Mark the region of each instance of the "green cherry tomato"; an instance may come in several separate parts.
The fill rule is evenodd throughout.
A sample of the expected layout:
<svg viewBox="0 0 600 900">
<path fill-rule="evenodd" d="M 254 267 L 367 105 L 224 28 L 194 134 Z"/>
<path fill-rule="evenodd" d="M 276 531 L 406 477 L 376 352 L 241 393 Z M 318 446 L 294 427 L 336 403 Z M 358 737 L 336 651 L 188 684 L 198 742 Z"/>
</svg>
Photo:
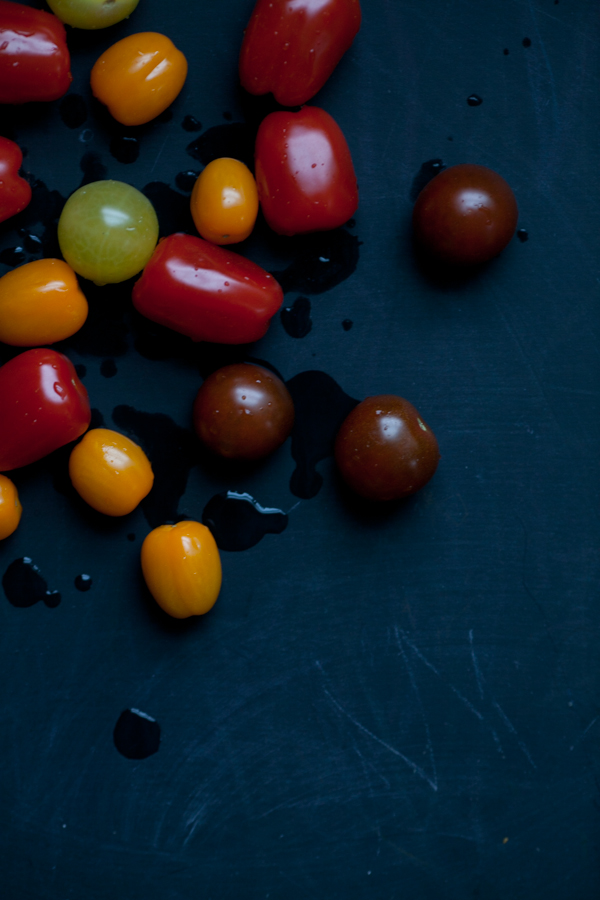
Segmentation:
<svg viewBox="0 0 600 900">
<path fill-rule="evenodd" d="M 149 260 L 158 241 L 158 220 L 152 204 L 140 191 L 125 183 L 112 180 L 92 182 L 80 188 L 71 195 L 64 206 L 58 225 L 58 239 L 63 256 L 76 273 L 100 285 L 125 281 L 140 272 Z"/>
<path fill-rule="evenodd" d="M 48 0 L 48 5 L 59 19 L 63 22 L 74 27 L 87 30 L 104 28 L 119 22 L 130 15 L 136 7 L 140 0 Z"/>
</svg>

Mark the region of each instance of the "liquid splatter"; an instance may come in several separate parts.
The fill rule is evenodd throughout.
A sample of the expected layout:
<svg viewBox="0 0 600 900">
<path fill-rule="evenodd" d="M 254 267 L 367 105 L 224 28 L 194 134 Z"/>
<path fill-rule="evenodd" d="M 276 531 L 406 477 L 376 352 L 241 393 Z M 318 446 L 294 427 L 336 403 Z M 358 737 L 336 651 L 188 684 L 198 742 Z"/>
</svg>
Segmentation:
<svg viewBox="0 0 600 900">
<path fill-rule="evenodd" d="M 411 201 L 415 202 L 423 188 L 439 173 L 446 168 L 442 159 L 436 158 L 424 162 L 421 166 L 418 173 L 414 176 L 411 187 L 409 196 Z"/>
<path fill-rule="evenodd" d="M 474 107 L 481 105 L 483 101 L 479 95 L 473 94 L 467 98 L 467 102 L 469 106 Z"/>
<path fill-rule="evenodd" d="M 151 182 L 141 190 L 151 202 L 157 214 L 159 222 L 159 236 L 163 237 L 177 232 L 196 233 L 190 209 L 190 199 L 174 190 L 167 184 L 160 182 Z"/>
<path fill-rule="evenodd" d="M 90 575 L 86 574 L 79 574 L 74 580 L 74 584 L 77 589 L 82 592 L 87 592 L 91 588 L 92 584 L 92 579 Z"/>
<path fill-rule="evenodd" d="M 519 240 L 524 243 L 525 242 L 529 239 L 529 234 L 527 230 L 523 228 L 521 228 L 517 230 L 516 234 Z"/>
<path fill-rule="evenodd" d="M 529 48 L 532 44 L 532 40 L 528 37 L 524 37 L 522 41 L 522 44 L 524 48 Z"/>
<path fill-rule="evenodd" d="M 77 374 L 80 379 L 82 379 L 86 376 L 87 372 L 86 366 L 83 364 L 79 363 L 75 365 L 75 369 Z"/>
<path fill-rule="evenodd" d="M 231 157 L 243 161 L 252 171 L 254 164 L 254 153 L 255 131 L 250 125 L 243 123 L 232 123 L 212 127 L 186 147 L 186 152 L 193 158 L 205 165 L 214 160 L 223 157 Z"/>
<path fill-rule="evenodd" d="M 281 321 L 285 330 L 291 337 L 298 338 L 303 338 L 312 330 L 311 307 L 310 299 L 301 296 L 296 299 L 291 307 L 282 308 L 280 315 Z"/>
<path fill-rule="evenodd" d="M 87 151 L 82 157 L 80 161 L 80 168 L 83 173 L 83 177 L 80 183 L 80 187 L 96 181 L 105 180 L 108 169 L 103 163 L 99 154 L 94 151 Z"/>
<path fill-rule="evenodd" d="M 191 115 L 186 115 L 182 121 L 182 128 L 186 131 L 190 132 L 199 131 L 203 128 L 201 122 Z"/>
<path fill-rule="evenodd" d="M 57 591 L 50 591 L 38 568 L 28 556 L 15 560 L 7 567 L 2 580 L 3 589 L 7 598 L 12 605 L 19 608 L 28 608 L 42 601 L 48 608 L 56 608 L 61 603 L 61 594 Z"/>
<path fill-rule="evenodd" d="M 337 229 L 329 232 L 300 236 L 294 240 L 295 259 L 285 270 L 271 272 L 281 286 L 285 293 L 295 291 L 300 293 L 315 294 L 326 292 L 351 276 L 356 269 L 359 257 L 360 240 L 344 229 Z"/>
<path fill-rule="evenodd" d="M 213 496 L 205 506 L 202 516 L 202 521 L 211 531 L 219 548 L 228 551 L 242 551 L 257 545 L 266 534 L 280 534 L 287 528 L 288 516 L 280 509 L 262 507 L 249 493 L 239 493 L 228 491 Z"/>
<path fill-rule="evenodd" d="M 75 94 L 69 94 L 63 98 L 59 106 L 59 111 L 62 121 L 68 128 L 73 129 L 81 127 L 87 119 L 87 109 L 85 101 L 81 95 Z"/>
<path fill-rule="evenodd" d="M 106 378 L 110 378 L 114 377 L 117 373 L 117 367 L 115 363 L 114 359 L 105 359 L 101 364 L 100 368 L 100 372 L 102 376 Z"/>
<path fill-rule="evenodd" d="M 23 240 L 24 248 L 29 254 L 36 255 L 43 253 L 43 246 L 41 238 L 34 234 L 27 231 L 26 229 L 20 228 L 18 231 Z"/>
<path fill-rule="evenodd" d="M 0 252 L 0 263 L 13 267 L 25 262 L 26 258 L 24 247 L 20 246 L 10 248 L 6 248 Z"/>
<path fill-rule="evenodd" d="M 346 332 L 350 330 L 353 326 L 353 321 L 350 319 L 344 319 L 342 322 L 342 326 L 344 330 Z"/>
<path fill-rule="evenodd" d="M 158 751 L 160 746 L 161 732 L 160 726 L 156 720 L 140 710 L 134 709 L 126 709 L 120 715 L 113 732 L 113 738 L 116 749 L 125 757 L 129 759 L 145 759 Z"/>
<path fill-rule="evenodd" d="M 504 48 L 503 53 L 506 56 L 510 55 L 509 54 L 509 50 L 508 48 Z"/>
<path fill-rule="evenodd" d="M 199 172 L 191 170 L 188 170 L 184 172 L 180 172 L 176 175 L 175 182 L 178 188 L 182 191 L 187 192 L 191 192 L 198 177 Z"/>
<path fill-rule="evenodd" d="M 138 159 L 140 150 L 139 140 L 135 137 L 125 136 L 116 136 L 111 139 L 109 150 L 112 156 L 118 161 L 124 164 L 129 164 L 133 163 Z"/>
</svg>

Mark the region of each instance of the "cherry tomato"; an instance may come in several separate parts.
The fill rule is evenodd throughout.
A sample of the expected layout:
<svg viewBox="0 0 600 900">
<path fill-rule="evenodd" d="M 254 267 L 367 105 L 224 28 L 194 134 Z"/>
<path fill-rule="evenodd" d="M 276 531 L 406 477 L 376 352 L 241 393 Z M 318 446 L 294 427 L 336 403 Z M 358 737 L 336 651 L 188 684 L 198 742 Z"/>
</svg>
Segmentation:
<svg viewBox="0 0 600 900">
<path fill-rule="evenodd" d="M 199 341 L 233 344 L 250 343 L 263 337 L 268 328 L 270 320 L 282 304 L 283 292 L 273 277 L 252 261 L 194 236 L 178 233 L 161 240 L 133 290 L 133 303 L 137 310 L 149 319 Z"/>
<path fill-rule="evenodd" d="M 294 406 L 291 396 L 284 383 L 273 372 L 253 364 L 240 363 L 224 367 L 211 374 L 203 383 L 196 396 L 193 411 L 193 419 L 196 432 L 201 441 L 218 455 L 232 459 L 256 460 L 267 456 L 283 443 L 291 432 L 294 421 Z"/>
<path fill-rule="evenodd" d="M 7 471 L 32 463 L 82 435 L 90 425 L 91 413 L 87 392 L 77 375 L 74 366 L 67 357 L 51 349 L 36 348 L 21 353 L 0 367 L 0 471 Z"/>
<path fill-rule="evenodd" d="M 152 488 L 154 477 L 150 463 L 143 450 L 129 438 L 109 429 L 98 428 L 88 431 L 71 452 L 69 463 L 69 474 L 74 488 L 89 505 L 101 513 L 111 516 L 123 516 L 133 511 Z"/>
<path fill-rule="evenodd" d="M 320 90 L 352 43 L 360 27 L 361 15 L 359 0 L 258 0 L 245 32 L 239 63 L 240 79 L 243 87 L 251 94 L 259 95 L 272 92 L 278 102 L 286 107 L 303 105 Z"/>
<path fill-rule="evenodd" d="M 268 224 L 278 233 L 288 235 L 333 229 L 342 225 L 352 217 L 358 207 L 358 187 L 349 149 L 341 129 L 329 114 L 317 107 L 305 107 L 297 112 L 280 111 L 271 113 L 262 121 L 257 134 L 255 153 L 257 186 L 262 209 Z"/>
<path fill-rule="evenodd" d="M 104 28 L 117 23 L 128 17 L 138 4 L 139 0 L 97 0 L 47 0 L 48 4 L 57 17 L 63 22 L 74 27 L 87 30 Z"/>
<path fill-rule="evenodd" d="M 334 452 L 336 463 L 343 478 L 355 492 L 370 500 L 383 501 L 399 499 L 417 492 L 430 480 L 436 470 L 440 456 L 437 440 L 418 412 L 406 399 L 393 395 L 381 395 L 365 399 L 356 406 L 343 422 L 336 438 Z"/>
<path fill-rule="evenodd" d="M 239 160 L 228 158 L 219 158 L 209 163 L 196 180 L 191 197 L 191 211 L 194 222 L 198 231 L 203 238 L 216 244 L 225 245 L 245 240 L 253 230 L 258 211 L 258 196 L 255 180 L 249 169 Z"/>
<path fill-rule="evenodd" d="M 18 174 L 22 161 L 22 153 L 18 145 L 9 139 L 0 136 L 0 223 L 22 211 L 30 203 L 32 192 L 29 183 Z"/>
<path fill-rule="evenodd" d="M 66 34 L 64 26 L 57 17 L 49 13 L 7 0 L 0 0 L 0 103 L 17 104 L 32 101 L 51 101 L 62 97 L 68 89 L 72 79 L 70 71 L 70 57 L 66 42 Z"/>
<path fill-rule="evenodd" d="M 214 537 L 207 527 L 195 521 L 183 521 L 173 525 L 163 525 L 149 533 L 143 543 L 141 551 L 141 562 L 143 574 L 148 588 L 156 601 L 167 614 L 180 619 L 207 613 L 216 601 L 222 584 L 222 571 L 219 553 Z"/>
<path fill-rule="evenodd" d="M 0 541 L 13 534 L 20 522 L 22 512 L 22 508 L 15 485 L 8 477 L 0 474 Z"/>
<path fill-rule="evenodd" d="M 462 164 L 445 169 L 428 183 L 418 196 L 413 212 L 413 228 L 417 242 L 427 251 L 442 261 L 460 266 L 483 263 L 500 253 L 512 238 L 516 228 L 518 217 L 517 203 L 511 188 L 503 178 L 491 169 L 480 165 Z"/>
<path fill-rule="evenodd" d="M 74 272 L 64 261 L 56 259 L 40 259 L 26 264 L 10 271 L 0 278 L 0 341 L 13 346 L 34 346 L 53 343 L 69 337 L 81 328 L 87 318 L 88 310 L 87 300 L 80 289 Z"/>
<path fill-rule="evenodd" d="M 111 180 L 90 183 L 80 188 L 71 195 L 65 204 L 58 223 L 58 238 L 61 251 L 67 262 L 78 274 L 100 285 L 125 281 L 140 272 L 150 258 L 158 240 L 158 220 L 152 204 L 140 191 L 125 183 Z"/>
<path fill-rule="evenodd" d="M 140 125 L 149 122 L 166 109 L 180 93 L 187 75 L 187 62 L 185 57 L 165 35 L 153 32 L 143 32 L 126 37 L 114 44 L 100 56 L 91 71 L 91 85 L 94 96 L 107 106 L 112 116 L 121 123 L 128 126 Z"/>
</svg>

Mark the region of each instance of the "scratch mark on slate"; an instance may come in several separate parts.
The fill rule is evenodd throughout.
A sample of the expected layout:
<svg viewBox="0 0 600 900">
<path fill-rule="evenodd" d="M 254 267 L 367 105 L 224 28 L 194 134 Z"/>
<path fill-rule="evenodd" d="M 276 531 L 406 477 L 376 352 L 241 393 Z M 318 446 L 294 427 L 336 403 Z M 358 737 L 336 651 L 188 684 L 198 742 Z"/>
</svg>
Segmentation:
<svg viewBox="0 0 600 900">
<path fill-rule="evenodd" d="M 469 632 L 469 639 L 471 654 L 477 685 L 481 699 L 485 698 L 483 689 L 484 679 L 478 664 L 474 648 L 473 636 L 473 632 L 472 628 Z"/>
<path fill-rule="evenodd" d="M 511 721 L 508 718 L 496 700 L 492 700 L 493 705 L 499 714 L 502 720 L 511 734 L 516 738 L 518 746 L 524 754 L 531 765 L 534 769 L 538 769 L 532 758 L 525 744 L 521 741 L 515 728 Z"/>
<path fill-rule="evenodd" d="M 584 740 L 587 734 L 595 724 L 596 722 L 600 720 L 600 716 L 596 716 L 587 726 L 579 737 L 575 742 L 570 748 L 569 748 L 571 752 L 578 744 Z"/>
<path fill-rule="evenodd" d="M 430 761 L 433 774 L 433 779 L 436 785 L 438 782 L 437 773 L 433 748 L 429 726 L 419 691 L 413 671 L 410 665 L 399 634 L 397 626 L 395 629 L 397 644 L 401 654 L 409 677 L 410 683 L 417 700 L 426 734 L 426 746 Z"/>
</svg>

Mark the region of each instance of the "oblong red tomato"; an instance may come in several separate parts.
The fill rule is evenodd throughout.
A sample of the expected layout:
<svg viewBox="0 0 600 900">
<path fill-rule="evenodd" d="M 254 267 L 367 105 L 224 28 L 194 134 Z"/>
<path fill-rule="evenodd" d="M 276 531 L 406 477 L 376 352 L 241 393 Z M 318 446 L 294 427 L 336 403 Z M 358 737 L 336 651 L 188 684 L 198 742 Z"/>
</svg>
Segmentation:
<svg viewBox="0 0 600 900">
<path fill-rule="evenodd" d="M 270 320 L 280 307 L 283 299 L 283 292 L 276 280 L 258 265 L 237 254 L 197 237 L 178 232 L 160 241 L 151 258 L 133 289 L 133 303 L 137 310 L 149 319 L 190 337 L 194 340 L 230 344 L 250 343 L 263 337 L 267 330 Z"/>
<path fill-rule="evenodd" d="M 21 211 L 29 204 L 33 192 L 28 182 L 18 174 L 22 161 L 22 152 L 18 145 L 9 139 L 0 136 L 0 222 L 4 221 Z"/>
<path fill-rule="evenodd" d="M 89 426 L 91 414 L 87 391 L 79 379 L 72 363 L 66 356 L 50 349 L 36 348 L 20 354 L 0 367 L 0 471 L 8 471 L 34 462 L 83 434 Z"/>
<path fill-rule="evenodd" d="M 0 0 L 0 103 L 18 104 L 33 101 L 51 101 L 62 97 L 69 88 L 72 78 L 70 71 L 70 55 L 67 47 L 65 27 L 57 17 L 50 13 L 6 0 Z"/>
<path fill-rule="evenodd" d="M 321 89 L 354 39 L 361 25 L 361 10 L 359 0 L 258 0 L 245 32 L 239 60 L 240 83 L 251 94 L 260 95 L 272 92 L 278 102 L 285 106 L 303 105 Z"/>
<path fill-rule="evenodd" d="M 329 114 L 320 108 L 307 106 L 296 112 L 280 111 L 269 114 L 262 122 L 258 130 L 255 148 L 255 172 L 260 203 L 266 220 L 270 227 L 279 234 L 289 235 L 334 229 L 346 223 L 354 214 L 358 205 L 358 188 L 350 151 L 341 129 Z"/>
</svg>

